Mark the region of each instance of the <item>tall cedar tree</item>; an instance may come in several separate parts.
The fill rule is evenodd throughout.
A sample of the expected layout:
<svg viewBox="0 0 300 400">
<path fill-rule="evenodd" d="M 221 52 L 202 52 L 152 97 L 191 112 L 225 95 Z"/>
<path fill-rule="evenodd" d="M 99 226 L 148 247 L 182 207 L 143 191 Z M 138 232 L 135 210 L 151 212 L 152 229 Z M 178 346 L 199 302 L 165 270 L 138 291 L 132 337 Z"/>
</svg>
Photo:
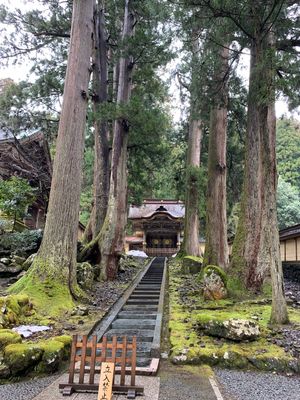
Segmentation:
<svg viewBox="0 0 300 400">
<path fill-rule="evenodd" d="M 275 104 L 275 52 L 273 26 L 275 20 L 271 19 L 272 13 L 269 9 L 270 17 L 267 21 L 265 17 L 261 12 L 261 2 L 249 1 L 249 10 L 253 26 L 251 37 L 251 54 L 248 102 L 248 113 L 246 147 L 244 181 L 238 230 L 233 244 L 232 267 L 236 274 L 242 274 L 246 287 L 253 291 L 260 291 L 267 277 L 271 272 L 272 292 L 273 297 L 271 321 L 275 323 L 284 323 L 288 322 L 287 310 L 284 292 L 282 266 L 280 258 L 280 251 L 276 204 L 277 175 L 276 168 L 276 127 Z"/>
<path fill-rule="evenodd" d="M 96 238 L 102 227 L 107 211 L 109 188 L 110 167 L 109 156 L 110 152 L 109 147 L 109 131 L 108 122 L 100 117 L 101 106 L 107 103 L 108 99 L 108 41 L 105 24 L 105 14 L 104 1 L 99 1 L 94 22 L 94 41 L 93 64 L 93 107 L 94 129 L 94 168 L 93 191 L 93 203 L 90 218 L 86 228 L 83 241 L 87 243 Z"/>
<path fill-rule="evenodd" d="M 14 292 L 26 291 L 34 288 L 37 292 L 39 286 L 46 288 L 45 292 L 51 296 L 51 289 L 59 287 L 68 299 L 71 294 L 76 297 L 80 294 L 76 279 L 76 261 L 78 222 L 84 142 L 84 137 L 86 122 L 87 100 L 88 85 L 90 76 L 90 61 L 92 49 L 93 19 L 94 0 L 74 0 L 73 7 L 71 37 L 66 76 L 62 109 L 59 126 L 49 204 L 45 228 L 41 246 L 33 264 L 25 276 L 20 279 L 12 289 Z M 62 309 L 65 304 L 61 304 Z"/>
<path fill-rule="evenodd" d="M 200 162 L 201 146 L 202 132 L 201 121 L 199 117 L 198 103 L 196 93 L 196 78 L 199 55 L 199 32 L 194 28 L 191 35 L 192 49 L 192 66 L 190 92 L 190 117 L 186 169 L 186 180 L 185 215 L 184 234 L 183 249 L 184 253 L 189 255 L 196 256 L 200 256 L 199 235 L 199 217 L 198 213 L 199 207 L 199 194 L 200 186 L 199 182 L 200 176 Z"/>
<path fill-rule="evenodd" d="M 229 47 L 225 43 L 223 47 L 219 47 L 218 52 L 212 86 L 212 104 L 210 114 L 209 145 L 208 154 L 208 178 L 207 197 L 206 220 L 206 242 L 204 260 L 205 265 L 211 264 L 220 266 L 225 269 L 228 267 L 229 255 L 227 233 L 227 220 L 226 183 L 227 169 L 226 165 L 227 121 L 228 85 L 229 67 L 228 63 L 229 53 Z"/>
<path fill-rule="evenodd" d="M 192 3 L 199 5 L 210 18 L 224 18 L 236 23 L 236 36 L 244 47 L 248 45 L 251 51 L 250 80 L 249 85 L 247 131 L 244 184 L 239 225 L 233 246 L 232 263 L 232 271 L 238 280 L 242 280 L 247 289 L 256 292 L 260 291 L 267 277 L 271 274 L 273 302 L 272 307 L 271 322 L 284 323 L 288 321 L 287 311 L 284 293 L 282 267 L 281 263 L 276 208 L 276 189 L 277 185 L 275 139 L 276 127 L 276 121 L 274 108 L 275 98 L 275 76 L 283 67 L 277 67 L 276 62 L 280 57 L 275 58 L 276 50 L 288 50 L 291 64 L 295 64 L 297 57 L 297 53 L 294 48 L 300 43 L 297 27 L 298 19 L 295 15 L 299 3 L 295 1 L 284 2 L 277 0 L 265 2 L 250 0 L 237 3 L 222 3 L 215 1 L 200 0 Z"/>
</svg>

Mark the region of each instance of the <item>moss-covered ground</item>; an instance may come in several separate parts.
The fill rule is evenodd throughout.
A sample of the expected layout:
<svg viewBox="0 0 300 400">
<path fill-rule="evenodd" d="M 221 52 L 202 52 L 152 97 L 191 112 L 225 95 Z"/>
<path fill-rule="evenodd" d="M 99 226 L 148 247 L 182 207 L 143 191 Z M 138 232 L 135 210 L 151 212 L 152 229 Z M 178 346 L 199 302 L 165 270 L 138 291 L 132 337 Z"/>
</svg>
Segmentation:
<svg viewBox="0 0 300 400">
<path fill-rule="evenodd" d="M 169 332 L 172 360 L 177 363 L 190 364 L 201 364 L 218 365 L 231 368 L 256 368 L 264 370 L 287 371 L 300 372 L 300 363 L 282 347 L 274 343 L 274 338 L 280 334 L 278 330 L 268 325 L 271 313 L 271 300 L 265 297 L 248 298 L 242 301 L 241 292 L 237 292 L 238 298 L 232 297 L 228 299 L 217 301 L 204 301 L 201 295 L 201 285 L 199 285 L 200 275 L 183 275 L 180 260 L 169 261 Z M 211 320 L 224 321 L 232 318 L 252 320 L 260 326 L 261 336 L 257 340 L 249 342 L 235 342 L 221 338 L 207 336 L 197 328 L 200 324 Z M 294 329 L 300 329 L 300 311 L 289 307 L 289 317 Z"/>
<path fill-rule="evenodd" d="M 8 295 L 0 297 L 0 383 L 8 379 L 17 379 L 30 375 L 51 373 L 63 365 L 62 361 L 69 358 L 70 343 L 72 334 L 88 334 L 96 323 L 98 323 L 114 303 L 128 287 L 136 276 L 145 265 L 146 261 L 127 265 L 114 282 L 94 282 L 94 287 L 86 293 L 90 301 L 83 304 L 67 296 L 62 287 L 54 282 L 46 281 L 30 286 L 27 281 L 21 279 L 8 290 Z M 11 329 L 20 325 L 46 325 L 51 329 L 35 333 L 28 338 L 23 338 Z"/>
</svg>

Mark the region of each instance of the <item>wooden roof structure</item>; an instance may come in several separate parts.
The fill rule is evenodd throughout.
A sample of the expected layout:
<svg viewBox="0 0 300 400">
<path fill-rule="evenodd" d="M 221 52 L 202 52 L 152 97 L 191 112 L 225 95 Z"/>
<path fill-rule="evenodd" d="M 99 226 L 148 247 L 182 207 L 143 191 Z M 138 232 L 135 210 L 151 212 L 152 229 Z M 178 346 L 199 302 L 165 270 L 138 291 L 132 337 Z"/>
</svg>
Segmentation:
<svg viewBox="0 0 300 400">
<path fill-rule="evenodd" d="M 179 200 L 165 200 L 149 199 L 145 199 L 142 205 L 140 206 L 131 205 L 129 209 L 129 213 L 128 218 L 132 220 L 141 219 L 151 219 L 154 215 L 159 213 L 163 215 L 163 214 L 168 215 L 173 219 L 180 219 L 184 218 L 185 212 L 185 207 L 183 202 Z"/>
<path fill-rule="evenodd" d="M 280 241 L 300 237 L 300 223 L 286 228 L 279 231 Z"/>
<path fill-rule="evenodd" d="M 0 179 L 6 180 L 13 176 L 21 177 L 28 180 L 31 185 L 39 189 L 37 202 L 46 207 L 51 186 L 52 168 L 51 158 L 47 140 L 42 132 L 36 132 L 28 136 L 18 139 L 11 134 L 0 130 Z"/>
</svg>

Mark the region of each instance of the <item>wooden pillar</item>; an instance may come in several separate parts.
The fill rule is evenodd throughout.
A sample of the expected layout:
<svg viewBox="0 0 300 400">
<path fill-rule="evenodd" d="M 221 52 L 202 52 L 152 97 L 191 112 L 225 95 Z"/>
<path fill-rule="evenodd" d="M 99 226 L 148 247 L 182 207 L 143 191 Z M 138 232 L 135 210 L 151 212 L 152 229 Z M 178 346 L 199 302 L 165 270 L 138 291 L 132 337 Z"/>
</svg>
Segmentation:
<svg viewBox="0 0 300 400">
<path fill-rule="evenodd" d="M 177 234 L 177 250 L 180 250 L 180 231 L 178 231 Z"/>
<path fill-rule="evenodd" d="M 142 243 L 143 247 L 143 251 L 146 252 L 146 245 L 147 247 L 146 239 L 146 235 L 144 230 L 143 233 L 143 245 Z"/>
</svg>

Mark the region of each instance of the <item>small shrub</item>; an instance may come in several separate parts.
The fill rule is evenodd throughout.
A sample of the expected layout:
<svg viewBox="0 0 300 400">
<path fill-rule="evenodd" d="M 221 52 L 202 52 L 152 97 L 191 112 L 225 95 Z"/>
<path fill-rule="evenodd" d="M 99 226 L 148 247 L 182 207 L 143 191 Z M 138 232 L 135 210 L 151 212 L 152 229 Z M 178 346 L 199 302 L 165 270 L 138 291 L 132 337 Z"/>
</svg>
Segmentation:
<svg viewBox="0 0 300 400">
<path fill-rule="evenodd" d="M 42 230 L 26 230 L 22 232 L 7 233 L 0 235 L 0 245 L 1 251 L 5 254 L 17 253 L 18 254 L 30 254 L 38 251 L 42 238 Z"/>
</svg>

